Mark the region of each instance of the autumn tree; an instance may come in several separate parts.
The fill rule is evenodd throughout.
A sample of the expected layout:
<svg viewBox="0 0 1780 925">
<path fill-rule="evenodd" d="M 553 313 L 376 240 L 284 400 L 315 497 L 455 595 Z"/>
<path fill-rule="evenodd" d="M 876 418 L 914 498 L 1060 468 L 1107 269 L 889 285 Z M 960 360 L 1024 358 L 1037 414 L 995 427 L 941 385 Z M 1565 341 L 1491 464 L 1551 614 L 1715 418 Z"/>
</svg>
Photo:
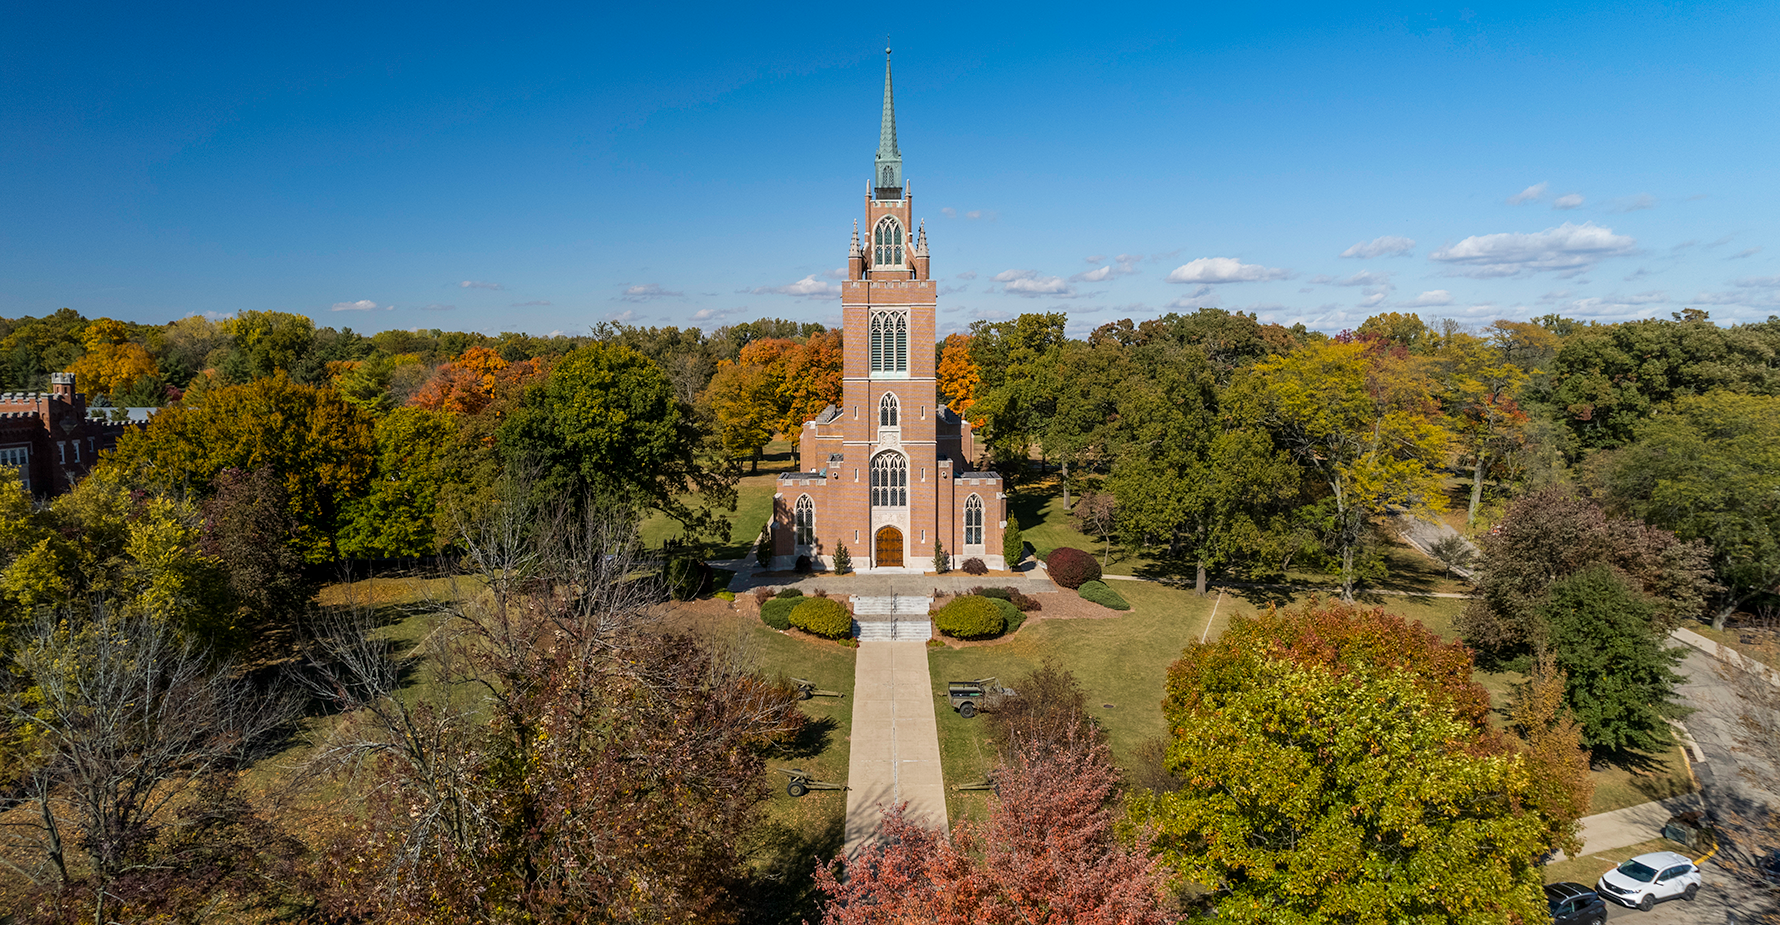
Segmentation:
<svg viewBox="0 0 1780 925">
<path fill-rule="evenodd" d="M 88 394 L 114 396 L 128 391 L 140 380 L 158 376 L 159 371 L 154 359 L 142 345 L 131 340 L 126 326 L 111 319 L 102 318 L 88 326 L 81 338 L 86 354 L 69 366 L 69 371 L 75 373 L 78 386 Z"/>
<path fill-rule="evenodd" d="M 237 608 L 234 624 L 251 640 L 258 640 L 267 627 L 291 627 L 308 608 L 316 588 L 305 572 L 303 555 L 292 543 L 300 525 L 292 515 L 283 482 L 270 468 L 249 472 L 228 468 L 218 475 L 200 509 L 202 521 L 199 549 L 222 567 Z"/>
<path fill-rule="evenodd" d="M 746 456 L 751 459 L 751 471 L 757 472 L 761 451 L 771 441 L 780 418 L 778 394 L 769 369 L 760 365 L 721 361 L 704 397 L 716 421 L 718 437 L 727 453 L 736 458 Z"/>
<path fill-rule="evenodd" d="M 520 486 L 462 539 L 478 594 L 465 594 L 427 639 L 427 667 L 442 682 L 413 692 L 400 689 L 406 663 L 370 632 L 372 625 L 350 611 L 321 622 L 309 653 L 314 692 L 342 711 L 342 721 L 324 730 L 314 747 L 318 766 L 369 797 L 369 812 L 340 820 L 326 861 L 324 907 L 332 915 L 417 922 L 517 916 L 538 922 L 729 921 L 747 881 L 740 848 L 766 790 L 759 785 L 768 752 L 794 738 L 804 722 L 789 688 L 767 681 L 734 651 L 663 631 L 653 622 L 663 588 L 639 579 L 633 524 L 607 519 L 594 503 L 534 508 L 535 491 Z"/>
<path fill-rule="evenodd" d="M 369 416 L 328 390 L 299 384 L 280 374 L 243 384 L 197 390 L 183 402 L 159 411 L 145 430 L 124 433 L 115 452 L 104 456 L 99 468 L 130 484 L 204 496 L 224 469 L 256 470 L 268 467 L 283 483 L 291 514 L 299 526 L 292 542 L 311 561 L 325 561 L 338 556 L 337 536 L 346 504 L 365 490 L 373 468 L 376 445 Z"/>
<path fill-rule="evenodd" d="M 1475 578 L 1479 592 L 1455 621 L 1465 640 L 1496 661 L 1530 655 L 1543 646 L 1549 632 L 1541 611 L 1552 584 L 1594 566 L 1604 566 L 1627 578 L 1638 592 L 1654 601 L 1652 632 L 1665 633 L 1683 619 L 1698 615 L 1714 591 L 1708 548 L 1697 542 L 1682 542 L 1671 533 L 1628 518 L 1611 517 L 1596 504 L 1556 486 L 1524 495 L 1509 507 L 1497 530 L 1481 539 L 1482 555 Z"/>
<path fill-rule="evenodd" d="M 1114 811 L 1118 778 L 1105 743 L 1072 725 L 1048 742 L 1015 735 L 1004 764 L 995 771 L 997 790 L 986 822 L 963 821 L 947 834 L 908 822 L 901 806 L 886 811 L 883 839 L 863 850 L 842 868 L 839 860 L 817 870 L 817 886 L 829 896 L 822 925 L 895 925 L 915 921 L 940 925 L 1013 925 L 1031 922 L 1067 922 L 1076 925 L 1160 925 L 1178 918 L 1165 904 L 1163 876 L 1141 840 L 1129 846 L 1118 837 Z"/>
<path fill-rule="evenodd" d="M 976 402 L 976 394 L 981 381 L 980 372 L 971 357 L 971 336 L 966 334 L 950 334 L 942 343 L 936 371 L 940 399 L 954 412 L 968 420 L 975 426 L 980 426 L 980 421 L 969 412 Z"/>
<path fill-rule="evenodd" d="M 1371 520 L 1395 505 L 1420 513 L 1443 510 L 1446 502 L 1439 475 L 1450 438 L 1436 406 L 1429 400 L 1430 386 L 1399 354 L 1353 341 L 1305 346 L 1289 354 L 1262 360 L 1249 369 L 1234 387 L 1238 416 L 1265 426 L 1328 493 L 1321 516 L 1327 541 L 1335 558 L 1345 600 L 1352 601 L 1355 586 L 1362 577 L 1360 554 L 1371 530 Z"/>
<path fill-rule="evenodd" d="M 1502 922 L 1532 919 L 1545 911 L 1537 863 L 1558 828 L 1527 803 L 1531 772 L 1525 758 L 1506 749 L 1487 725 L 1488 698 L 1472 680 L 1464 647 L 1443 645 L 1429 632 L 1378 612 L 1312 605 L 1304 610 L 1239 621 L 1216 644 L 1192 644 L 1169 671 L 1164 711 L 1173 734 L 1165 765 L 1181 786 L 1173 791 L 1134 796 L 1133 821 L 1153 826 L 1159 855 L 1180 878 L 1212 888 L 1220 920 L 1270 923 L 1283 914 L 1301 922 Z"/>
<path fill-rule="evenodd" d="M 1472 487 L 1466 522 L 1475 521 L 1483 498 L 1483 486 L 1493 467 L 1506 460 L 1521 443 L 1528 416 L 1518 402 L 1531 374 L 1512 359 L 1513 351 L 1505 348 L 1512 340 L 1499 334 L 1489 340 L 1462 333 L 1446 338 L 1429 359 L 1436 381 L 1444 387 L 1443 399 L 1459 445 L 1471 461 Z"/>
<path fill-rule="evenodd" d="M 1612 509 L 1675 533 L 1681 539 L 1710 545 L 1713 571 L 1723 589 L 1712 604 L 1712 626 L 1721 630 L 1729 616 L 1754 598 L 1780 588 L 1780 508 L 1770 500 L 1780 495 L 1780 398 L 1721 392 L 1677 400 L 1671 409 L 1640 424 L 1634 442 L 1597 458 L 1590 476 Z"/>
<path fill-rule="evenodd" d="M 1531 772 L 1527 799 L 1548 825 L 1547 839 L 1552 847 L 1575 857 L 1583 848 L 1579 835 L 1579 820 L 1589 813 L 1594 786 L 1590 771 L 1590 753 L 1583 745 L 1583 732 L 1567 702 L 1568 678 L 1548 653 L 1535 662 L 1526 682 L 1515 689 L 1509 712 L 1510 728 L 1518 738 Z"/>
</svg>

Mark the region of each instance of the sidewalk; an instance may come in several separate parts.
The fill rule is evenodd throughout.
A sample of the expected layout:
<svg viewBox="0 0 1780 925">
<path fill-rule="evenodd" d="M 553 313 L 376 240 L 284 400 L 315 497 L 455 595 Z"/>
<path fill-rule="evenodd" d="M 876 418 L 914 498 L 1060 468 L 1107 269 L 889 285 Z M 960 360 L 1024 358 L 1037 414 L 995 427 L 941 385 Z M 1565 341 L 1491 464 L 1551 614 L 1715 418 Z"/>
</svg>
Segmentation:
<svg viewBox="0 0 1780 925">
<path fill-rule="evenodd" d="M 937 725 L 926 643 L 918 641 L 865 642 L 857 650 L 844 851 L 849 857 L 879 832 L 882 808 L 907 800 L 910 820 L 946 829 L 948 822 L 937 735 Z"/>
<path fill-rule="evenodd" d="M 1699 793 L 1690 793 L 1664 800 L 1646 803 L 1610 812 L 1584 817 L 1580 822 L 1580 837 L 1583 844 L 1582 855 L 1621 848 L 1661 838 L 1661 827 L 1676 813 L 1703 808 Z"/>
</svg>

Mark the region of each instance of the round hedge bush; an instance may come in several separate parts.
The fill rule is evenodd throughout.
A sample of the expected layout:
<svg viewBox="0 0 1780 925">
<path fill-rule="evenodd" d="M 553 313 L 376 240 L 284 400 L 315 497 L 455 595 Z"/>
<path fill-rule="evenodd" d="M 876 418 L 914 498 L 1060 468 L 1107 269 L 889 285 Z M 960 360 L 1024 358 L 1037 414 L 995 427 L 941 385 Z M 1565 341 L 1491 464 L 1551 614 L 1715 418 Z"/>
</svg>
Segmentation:
<svg viewBox="0 0 1780 925">
<path fill-rule="evenodd" d="M 966 574 L 973 575 L 984 575 L 988 573 L 988 568 L 981 558 L 976 557 L 972 557 L 965 560 L 960 567 Z"/>
<path fill-rule="evenodd" d="M 795 587 L 788 587 L 773 595 L 778 599 L 801 599 L 804 595 L 802 591 Z"/>
<path fill-rule="evenodd" d="M 790 616 L 793 609 L 802 602 L 800 597 L 789 599 L 771 599 L 760 606 L 760 613 L 763 623 L 775 629 L 786 630 L 791 627 Z"/>
<path fill-rule="evenodd" d="M 1108 585 L 1098 580 L 1083 582 L 1077 593 L 1082 598 L 1111 609 L 1122 611 L 1131 609 L 1129 603 L 1119 594 Z"/>
<path fill-rule="evenodd" d="M 807 597 L 798 602 L 789 614 L 791 625 L 816 635 L 836 639 L 851 635 L 852 616 L 844 605 L 837 601 L 825 598 Z"/>
<path fill-rule="evenodd" d="M 1071 547 L 1059 547 L 1051 552 L 1046 562 L 1050 576 L 1057 584 L 1072 590 L 1079 589 L 1083 583 L 1101 578 L 1102 570 L 1093 555 L 1082 550 Z"/>
<path fill-rule="evenodd" d="M 996 636 L 1004 631 L 1006 622 L 1001 609 L 993 599 L 971 595 L 958 597 L 934 614 L 934 623 L 941 633 L 961 639 L 974 639 Z"/>
<path fill-rule="evenodd" d="M 1010 601 L 992 597 L 988 597 L 995 602 L 1003 617 L 1003 635 L 1012 633 L 1022 625 L 1024 620 L 1024 614 Z"/>
</svg>

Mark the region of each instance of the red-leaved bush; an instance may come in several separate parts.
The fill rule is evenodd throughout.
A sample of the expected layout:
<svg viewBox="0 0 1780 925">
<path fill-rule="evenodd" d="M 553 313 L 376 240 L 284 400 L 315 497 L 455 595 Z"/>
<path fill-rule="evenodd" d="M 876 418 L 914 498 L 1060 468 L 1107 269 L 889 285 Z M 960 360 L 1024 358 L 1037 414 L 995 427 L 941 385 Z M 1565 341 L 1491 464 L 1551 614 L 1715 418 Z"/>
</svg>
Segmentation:
<svg viewBox="0 0 1780 925">
<path fill-rule="evenodd" d="M 1093 555 L 1082 550 L 1071 547 L 1059 547 L 1051 552 L 1046 562 L 1050 576 L 1057 584 L 1072 590 L 1078 589 L 1085 582 L 1099 579 L 1102 574 L 1101 567 Z"/>
<path fill-rule="evenodd" d="M 938 925 L 1013 925 L 1017 923 L 1072 923 L 1082 925 L 1155 925 L 1174 920 L 1163 897 L 1165 876 L 1143 841 L 1128 847 L 1115 835 L 1113 807 L 1116 777 L 1106 745 L 1078 729 L 1059 742 L 1041 744 L 1029 739 L 1015 739 L 1011 762 L 996 772 L 999 794 L 986 823 L 962 822 L 949 834 L 917 825 L 904 816 L 905 803 L 885 812 L 883 840 L 859 853 L 841 880 L 838 860 L 816 870 L 817 887 L 829 896 L 822 925 L 899 925 L 913 921 Z"/>
</svg>

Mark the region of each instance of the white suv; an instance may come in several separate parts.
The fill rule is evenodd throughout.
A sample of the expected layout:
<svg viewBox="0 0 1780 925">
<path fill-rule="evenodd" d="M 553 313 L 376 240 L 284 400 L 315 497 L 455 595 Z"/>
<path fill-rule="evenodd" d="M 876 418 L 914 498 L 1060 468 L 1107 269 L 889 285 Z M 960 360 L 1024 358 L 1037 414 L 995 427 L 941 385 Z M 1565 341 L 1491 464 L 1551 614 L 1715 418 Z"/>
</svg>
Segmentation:
<svg viewBox="0 0 1780 925">
<path fill-rule="evenodd" d="M 1598 891 L 1604 897 L 1646 912 L 1657 902 L 1677 898 L 1692 901 L 1700 888 L 1701 876 L 1698 868 L 1683 855 L 1667 851 L 1645 854 L 1626 861 L 1603 875 L 1598 882 Z"/>
</svg>

